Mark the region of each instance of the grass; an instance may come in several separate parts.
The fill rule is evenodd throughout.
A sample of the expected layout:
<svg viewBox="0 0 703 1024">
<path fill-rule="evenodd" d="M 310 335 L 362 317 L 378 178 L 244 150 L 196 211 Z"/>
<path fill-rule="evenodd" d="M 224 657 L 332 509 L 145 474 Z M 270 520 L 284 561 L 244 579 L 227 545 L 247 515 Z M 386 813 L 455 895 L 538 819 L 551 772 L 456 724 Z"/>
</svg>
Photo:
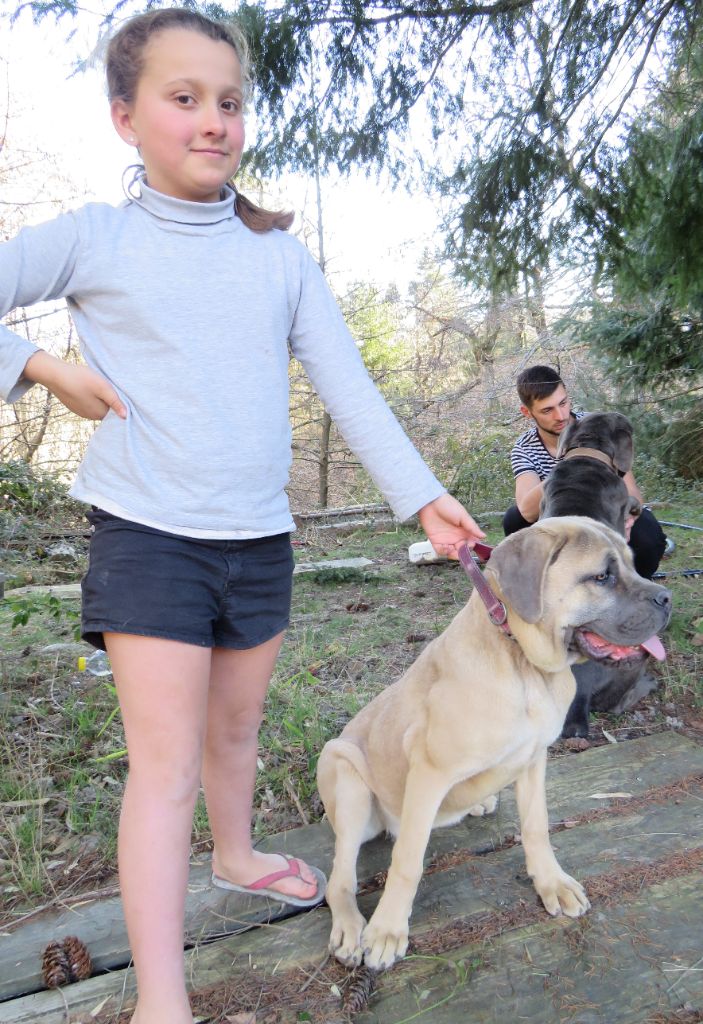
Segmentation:
<svg viewBox="0 0 703 1024">
<path fill-rule="evenodd" d="M 127 766 L 121 722 L 111 681 L 82 676 L 76 669 L 76 655 L 88 647 L 76 643 L 78 601 L 30 597 L 0 603 L 0 631 L 4 637 L 0 657 L 0 894 L 10 919 L 35 905 L 98 887 L 114 877 L 117 820 Z M 320 750 L 368 700 L 403 673 L 426 643 L 441 632 L 470 595 L 470 584 L 458 563 L 413 566 L 407 559 L 407 546 L 423 537 L 418 527 L 389 527 L 381 533 L 364 529 L 334 538 L 327 530 L 298 534 L 296 556 L 298 562 L 365 556 L 374 560 L 371 568 L 349 572 L 296 574 L 292 621 L 269 693 L 260 746 L 253 826 L 257 838 L 319 819 L 322 812 L 315 785 L 315 767 Z M 637 731 L 665 728 L 674 719 L 693 731 L 703 718 L 702 648 L 703 579 L 672 576 L 667 582 L 674 594 L 674 616 L 665 640 L 670 658 L 657 670 L 661 688 L 631 715 L 644 717 Z M 70 509 L 62 520 L 52 505 L 52 524 L 23 515 L 22 529 L 5 532 L 4 570 L 15 585 L 78 581 L 87 563 L 87 537 Z M 662 519 L 703 527 L 700 492 L 666 478 L 666 494 L 658 491 L 655 513 Z M 678 549 L 661 569 L 701 568 L 701 533 L 670 527 Z M 58 535 L 65 526 L 76 554 L 56 561 L 46 556 L 46 534 Z M 196 806 L 192 843 L 202 851 L 211 842 L 203 799 Z M 500 520 L 493 514 L 482 522 L 492 545 L 501 540 Z M 620 716 L 617 724 L 624 729 L 632 717 Z"/>
</svg>

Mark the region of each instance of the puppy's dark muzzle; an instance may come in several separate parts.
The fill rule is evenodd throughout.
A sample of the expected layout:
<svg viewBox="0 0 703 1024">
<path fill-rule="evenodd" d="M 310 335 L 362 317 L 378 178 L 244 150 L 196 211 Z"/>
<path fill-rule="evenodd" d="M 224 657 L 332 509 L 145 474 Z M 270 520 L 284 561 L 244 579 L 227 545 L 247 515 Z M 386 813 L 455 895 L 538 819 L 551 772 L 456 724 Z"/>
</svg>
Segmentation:
<svg viewBox="0 0 703 1024">
<path fill-rule="evenodd" d="M 670 610 L 672 605 L 672 594 L 667 588 L 661 588 L 661 593 L 657 594 L 652 599 L 657 606 L 661 608 Z"/>
<path fill-rule="evenodd" d="M 672 611 L 672 595 L 671 591 L 663 587 L 658 587 L 658 592 L 651 596 L 652 602 L 664 617 L 661 628 L 667 625 L 670 619 Z"/>
<path fill-rule="evenodd" d="M 663 630 L 670 620 L 672 609 L 672 596 L 671 591 L 657 583 L 641 578 L 637 578 L 637 584 L 629 590 L 630 601 L 622 610 L 622 614 L 615 618 L 593 620 L 584 627 L 587 632 L 591 631 L 609 643 L 617 646 L 640 645 L 649 637 Z M 590 657 L 601 657 L 596 652 L 581 650 Z"/>
<path fill-rule="evenodd" d="M 625 629 L 625 636 L 629 633 L 632 638 L 641 631 L 645 631 L 649 634 L 658 632 L 667 626 L 671 617 L 672 609 L 672 595 L 671 591 L 660 585 L 647 580 L 642 580 L 637 602 L 632 609 L 632 614 L 625 620 L 621 620 L 621 624 Z M 641 642 L 643 637 L 637 635 L 637 641 Z"/>
</svg>

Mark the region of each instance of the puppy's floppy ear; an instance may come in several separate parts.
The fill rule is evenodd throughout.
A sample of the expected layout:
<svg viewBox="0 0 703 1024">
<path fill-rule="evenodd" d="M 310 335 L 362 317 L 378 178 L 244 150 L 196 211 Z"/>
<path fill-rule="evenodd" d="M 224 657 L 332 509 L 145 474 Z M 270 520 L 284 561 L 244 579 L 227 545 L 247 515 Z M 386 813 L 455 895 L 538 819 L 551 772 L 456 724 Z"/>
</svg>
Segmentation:
<svg viewBox="0 0 703 1024">
<path fill-rule="evenodd" d="M 563 531 L 555 532 L 545 529 L 539 524 L 523 529 L 507 538 L 498 545 L 491 555 L 488 566 L 496 575 L 503 597 L 515 612 L 528 623 L 537 623 L 543 614 L 543 593 L 547 571 L 554 562 L 569 538 Z"/>
<path fill-rule="evenodd" d="M 628 502 L 626 508 L 626 515 L 637 517 L 642 514 L 643 507 L 639 500 L 633 496 L 628 495 Z"/>
<path fill-rule="evenodd" d="M 632 426 L 628 418 L 620 413 L 615 412 L 609 414 L 612 427 L 613 461 L 618 471 L 623 475 L 631 469 L 634 455 Z"/>
<path fill-rule="evenodd" d="M 565 452 L 570 443 L 571 437 L 578 428 L 581 421 L 575 421 L 571 420 L 562 432 L 560 436 L 557 448 L 556 458 L 560 459 L 563 452 Z"/>
</svg>

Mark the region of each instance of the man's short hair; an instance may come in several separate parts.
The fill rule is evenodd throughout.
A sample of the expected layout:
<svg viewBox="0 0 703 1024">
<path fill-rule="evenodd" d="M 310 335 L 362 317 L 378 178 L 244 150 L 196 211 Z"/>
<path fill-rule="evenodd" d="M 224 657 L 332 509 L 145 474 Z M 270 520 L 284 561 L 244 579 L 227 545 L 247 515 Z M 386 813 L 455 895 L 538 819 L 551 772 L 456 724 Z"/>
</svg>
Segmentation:
<svg viewBox="0 0 703 1024">
<path fill-rule="evenodd" d="M 556 389 L 560 385 L 564 384 L 558 372 L 549 366 L 537 365 L 524 369 L 517 377 L 517 391 L 522 404 L 530 408 L 534 402 L 549 397 Z"/>
</svg>

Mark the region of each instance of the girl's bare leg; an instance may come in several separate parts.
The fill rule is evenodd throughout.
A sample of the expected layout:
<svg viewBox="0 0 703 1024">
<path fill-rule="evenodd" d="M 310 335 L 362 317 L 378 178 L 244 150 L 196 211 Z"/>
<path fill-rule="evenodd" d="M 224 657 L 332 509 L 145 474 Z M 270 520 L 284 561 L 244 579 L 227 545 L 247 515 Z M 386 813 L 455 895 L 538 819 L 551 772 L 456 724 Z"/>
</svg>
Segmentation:
<svg viewBox="0 0 703 1024">
<path fill-rule="evenodd" d="M 217 875 L 235 883 L 247 885 L 268 874 L 287 866 L 279 855 L 267 854 L 253 850 L 251 840 L 252 801 L 255 784 L 259 729 L 265 696 L 283 638 L 282 633 L 262 644 L 247 650 L 232 650 L 220 648 L 213 649 L 208 705 L 207 727 L 202 775 L 210 824 L 214 840 L 213 869 Z M 315 896 L 318 883 L 305 865 L 302 879 L 288 878 L 275 882 L 274 889 L 305 899 Z"/>
<path fill-rule="evenodd" d="M 193 810 L 200 783 L 200 773 L 212 652 L 208 649 L 169 640 L 113 633 L 104 635 L 121 705 L 129 757 L 129 774 L 122 805 L 118 850 L 122 899 L 138 986 L 138 1001 L 132 1024 L 193 1024 L 185 983 L 183 954 L 184 906 L 188 875 Z"/>
</svg>

